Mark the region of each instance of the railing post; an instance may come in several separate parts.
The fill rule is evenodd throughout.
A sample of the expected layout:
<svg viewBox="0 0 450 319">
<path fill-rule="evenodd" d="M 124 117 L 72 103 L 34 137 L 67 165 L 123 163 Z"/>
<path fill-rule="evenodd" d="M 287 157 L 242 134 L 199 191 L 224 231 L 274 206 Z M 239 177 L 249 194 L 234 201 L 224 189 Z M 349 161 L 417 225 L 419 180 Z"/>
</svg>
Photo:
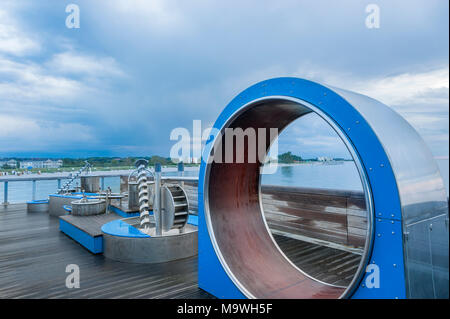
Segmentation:
<svg viewBox="0 0 450 319">
<path fill-rule="evenodd" d="M 105 188 L 105 177 L 101 177 L 101 190 L 103 191 Z"/>
<path fill-rule="evenodd" d="M 157 237 L 162 235 L 162 222 L 161 201 L 161 164 L 159 163 L 155 163 L 155 188 L 154 209 L 155 229 Z"/>
<path fill-rule="evenodd" d="M 57 187 L 59 191 L 61 188 L 61 179 L 57 179 Z"/>
<path fill-rule="evenodd" d="M 180 161 L 177 166 L 178 170 L 178 176 L 183 177 L 184 175 L 184 163 L 181 161 Z M 184 187 L 184 181 L 182 181 L 179 183 L 181 187 Z"/>
<path fill-rule="evenodd" d="M 9 204 L 8 201 L 8 181 L 5 181 L 4 184 L 4 198 L 3 205 L 5 205 L 5 206 Z"/>
<path fill-rule="evenodd" d="M 35 201 L 36 197 L 36 180 L 33 180 L 32 183 L 32 201 Z"/>
</svg>

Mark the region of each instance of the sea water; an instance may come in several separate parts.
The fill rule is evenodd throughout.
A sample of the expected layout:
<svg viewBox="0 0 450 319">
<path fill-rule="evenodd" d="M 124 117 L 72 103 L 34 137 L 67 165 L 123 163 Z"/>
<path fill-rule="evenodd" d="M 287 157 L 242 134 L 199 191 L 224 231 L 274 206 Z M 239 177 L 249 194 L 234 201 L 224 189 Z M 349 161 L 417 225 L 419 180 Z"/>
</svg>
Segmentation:
<svg viewBox="0 0 450 319">
<path fill-rule="evenodd" d="M 267 184 L 287 186 L 292 186 L 348 190 L 362 190 L 362 186 L 359 175 L 354 162 L 348 161 L 329 164 L 316 163 L 300 164 L 279 164 L 276 170 L 273 174 L 262 174 L 262 184 Z M 19 181 L 17 182 L 9 182 L 8 199 L 9 203 L 22 203 L 31 200 L 32 196 L 32 181 Z M 54 194 L 57 190 L 57 180 L 43 180 L 36 182 L 36 199 L 47 199 L 49 194 Z M 436 161 L 438 165 L 445 184 L 448 197 L 449 191 L 449 163 L 448 159 L 440 159 Z M 120 188 L 120 177 L 104 177 L 105 187 L 110 187 L 113 192 L 119 192 Z M 184 176 L 198 176 L 198 169 L 190 168 L 184 172 Z M 176 170 L 163 171 L 163 176 L 178 176 Z M 0 201 L 3 202 L 3 191 L 4 183 L 0 183 Z M 66 180 L 62 180 L 63 185 Z M 80 180 L 76 181 L 80 185 Z"/>
</svg>

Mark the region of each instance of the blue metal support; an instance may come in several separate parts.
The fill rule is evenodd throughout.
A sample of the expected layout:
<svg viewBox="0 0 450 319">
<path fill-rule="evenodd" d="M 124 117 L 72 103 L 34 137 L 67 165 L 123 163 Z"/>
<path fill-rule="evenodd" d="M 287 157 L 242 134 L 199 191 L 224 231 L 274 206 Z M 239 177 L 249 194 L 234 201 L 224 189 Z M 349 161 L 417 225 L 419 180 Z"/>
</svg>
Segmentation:
<svg viewBox="0 0 450 319">
<path fill-rule="evenodd" d="M 177 166 L 178 176 L 183 176 L 184 174 L 184 164 L 181 160 L 181 162 L 179 162 Z"/>
<path fill-rule="evenodd" d="M 4 205 L 8 205 L 8 181 L 5 181 L 4 184 L 4 199 L 3 203 Z"/>
</svg>

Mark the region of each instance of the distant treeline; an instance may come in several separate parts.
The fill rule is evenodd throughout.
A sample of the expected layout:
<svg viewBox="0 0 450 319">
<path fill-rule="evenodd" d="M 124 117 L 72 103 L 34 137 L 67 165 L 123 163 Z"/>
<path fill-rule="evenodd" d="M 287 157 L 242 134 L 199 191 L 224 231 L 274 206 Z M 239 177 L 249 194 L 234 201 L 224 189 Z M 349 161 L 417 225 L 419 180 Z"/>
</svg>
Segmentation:
<svg viewBox="0 0 450 319">
<path fill-rule="evenodd" d="M 278 155 L 278 162 L 281 163 L 291 163 L 300 162 L 304 160 L 299 156 L 293 154 L 289 151 L 280 155 Z"/>
<path fill-rule="evenodd" d="M 122 158 L 114 157 L 100 157 L 78 158 L 62 158 L 63 162 L 63 167 L 80 167 L 85 165 L 85 161 L 88 161 L 94 167 L 115 167 L 134 166 L 135 161 L 143 158 L 149 161 L 150 167 L 156 163 L 160 163 L 163 165 L 174 165 L 170 158 L 166 158 L 158 156 L 152 156 L 150 157 L 126 157 Z"/>
<path fill-rule="evenodd" d="M 321 160 L 319 158 L 305 159 L 304 159 L 300 156 L 295 155 L 293 154 L 289 151 L 280 155 L 278 155 L 278 162 L 281 163 L 290 163 L 309 162 L 316 162 Z M 330 158 L 327 160 L 342 161 L 348 161 L 352 159 L 338 158 Z"/>
</svg>

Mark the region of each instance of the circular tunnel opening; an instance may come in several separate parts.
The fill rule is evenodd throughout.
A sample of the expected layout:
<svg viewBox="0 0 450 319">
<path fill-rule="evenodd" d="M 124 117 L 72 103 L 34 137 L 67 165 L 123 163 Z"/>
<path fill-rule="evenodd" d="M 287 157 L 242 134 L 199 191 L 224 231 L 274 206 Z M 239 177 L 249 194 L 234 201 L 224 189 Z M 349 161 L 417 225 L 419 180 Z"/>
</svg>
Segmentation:
<svg viewBox="0 0 450 319">
<path fill-rule="evenodd" d="M 227 273 L 234 283 L 247 298 L 341 298 L 350 296 L 362 277 L 370 254 L 372 238 L 372 200 L 365 172 L 353 147 L 337 124 L 319 109 L 301 100 L 285 97 L 270 97 L 254 101 L 242 107 L 229 119 L 215 139 L 212 152 L 209 156 L 204 187 L 205 215 L 211 240 L 219 260 Z M 339 285 L 320 280 L 301 269 L 298 263 L 292 262 L 280 248 L 271 232 L 264 214 L 261 189 L 261 168 L 271 145 L 278 136 L 290 123 L 311 112 L 318 114 L 335 130 L 345 143 L 356 164 L 362 182 L 367 213 L 367 229 L 359 264 L 352 279 L 346 285 Z"/>
</svg>

